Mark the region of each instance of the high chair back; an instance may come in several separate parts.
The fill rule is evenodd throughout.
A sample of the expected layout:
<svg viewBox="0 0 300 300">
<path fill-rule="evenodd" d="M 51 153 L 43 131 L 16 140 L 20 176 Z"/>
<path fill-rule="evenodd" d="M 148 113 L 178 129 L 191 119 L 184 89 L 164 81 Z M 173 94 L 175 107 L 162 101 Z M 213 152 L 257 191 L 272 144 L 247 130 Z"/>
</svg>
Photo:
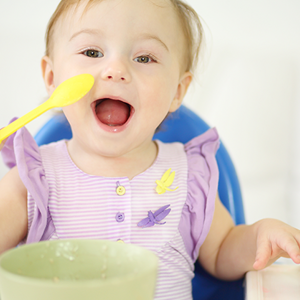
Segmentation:
<svg viewBox="0 0 300 300">
<path fill-rule="evenodd" d="M 218 191 L 221 201 L 228 210 L 236 224 L 245 224 L 245 219 L 243 205 L 240 187 L 237 175 L 234 166 L 230 157 L 222 142 L 217 152 L 216 157 L 219 169 L 219 182 Z M 186 107 L 182 105 L 176 112 L 167 117 L 161 126 L 161 130 L 154 135 L 154 139 L 158 139 L 164 142 L 178 142 L 185 143 L 209 129 L 209 126 L 196 114 Z M 244 299 L 243 279 L 231 282 L 223 281 L 217 279 L 211 276 L 196 261 L 195 268 L 195 277 L 192 282 L 193 288 L 193 299 L 196 300 L 237 300 Z M 63 114 L 59 114 L 50 119 L 38 132 L 35 137 L 37 144 L 41 145 L 56 141 L 63 139 L 71 139 L 72 133 L 69 124 Z"/>
</svg>

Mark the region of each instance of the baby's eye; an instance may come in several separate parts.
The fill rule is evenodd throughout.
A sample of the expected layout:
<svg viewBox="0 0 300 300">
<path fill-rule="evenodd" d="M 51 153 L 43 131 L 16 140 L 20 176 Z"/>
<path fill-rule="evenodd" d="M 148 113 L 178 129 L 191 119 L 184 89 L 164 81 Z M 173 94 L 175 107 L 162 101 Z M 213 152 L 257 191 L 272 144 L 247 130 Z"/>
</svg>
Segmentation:
<svg viewBox="0 0 300 300">
<path fill-rule="evenodd" d="M 151 62 L 155 62 L 156 60 L 151 57 L 147 56 L 140 56 L 136 58 L 133 60 L 139 63 L 143 63 L 145 64 Z"/>
<path fill-rule="evenodd" d="M 92 58 L 96 58 L 103 57 L 103 55 L 100 51 L 96 50 L 87 50 L 82 53 L 87 56 Z"/>
</svg>

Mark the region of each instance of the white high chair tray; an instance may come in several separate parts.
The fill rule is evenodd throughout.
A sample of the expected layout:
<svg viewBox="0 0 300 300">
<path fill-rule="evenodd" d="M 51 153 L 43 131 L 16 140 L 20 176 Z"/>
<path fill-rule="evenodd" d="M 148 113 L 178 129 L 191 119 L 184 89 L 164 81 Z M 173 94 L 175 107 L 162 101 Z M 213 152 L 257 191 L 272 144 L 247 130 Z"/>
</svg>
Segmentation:
<svg viewBox="0 0 300 300">
<path fill-rule="evenodd" d="M 246 300 L 296 300 L 300 299 L 300 265 L 286 265 L 274 264 L 261 271 L 251 271 L 246 274 Z"/>
</svg>

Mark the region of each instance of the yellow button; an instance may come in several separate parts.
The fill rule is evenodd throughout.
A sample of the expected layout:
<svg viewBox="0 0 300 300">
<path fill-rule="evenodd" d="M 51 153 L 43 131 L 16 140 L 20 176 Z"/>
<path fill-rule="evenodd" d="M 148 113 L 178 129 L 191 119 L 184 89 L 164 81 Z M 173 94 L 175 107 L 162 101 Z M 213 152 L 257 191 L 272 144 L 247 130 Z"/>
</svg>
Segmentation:
<svg viewBox="0 0 300 300">
<path fill-rule="evenodd" d="M 121 239 L 117 240 L 118 243 L 123 243 L 125 242 Z"/>
<path fill-rule="evenodd" d="M 121 196 L 125 194 L 126 192 L 126 191 L 125 187 L 121 186 L 118 186 L 116 190 L 117 194 Z"/>
</svg>

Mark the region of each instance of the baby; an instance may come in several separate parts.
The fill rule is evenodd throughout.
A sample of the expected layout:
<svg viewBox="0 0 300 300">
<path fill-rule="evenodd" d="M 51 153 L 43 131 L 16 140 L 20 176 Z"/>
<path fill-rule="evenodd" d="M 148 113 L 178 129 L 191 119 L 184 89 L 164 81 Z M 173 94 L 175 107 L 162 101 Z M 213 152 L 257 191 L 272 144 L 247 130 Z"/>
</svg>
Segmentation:
<svg viewBox="0 0 300 300">
<path fill-rule="evenodd" d="M 215 156 L 219 143 L 217 131 L 212 129 L 184 145 L 177 143 L 168 144 L 152 140 L 155 131 L 168 114 L 178 109 L 192 80 L 192 72 L 196 65 L 202 35 L 201 24 L 194 10 L 180 0 L 62 0 L 48 25 L 46 55 L 42 59 L 42 72 L 47 91 L 50 96 L 57 86 L 70 77 L 84 73 L 92 74 L 96 80 L 92 90 L 78 102 L 62 109 L 72 128 L 73 138 L 68 141 L 64 140 L 38 148 L 28 131 L 24 128 L 8 138 L 2 151 L 5 161 L 12 168 L 0 183 L 0 253 L 21 243 L 29 243 L 45 240 L 72 238 L 108 239 L 141 245 L 155 252 L 159 258 L 160 264 L 155 299 L 191 299 L 191 281 L 196 259 L 211 275 L 228 281 L 240 278 L 248 271 L 261 269 L 271 264 L 280 257 L 289 257 L 296 263 L 300 263 L 300 231 L 276 220 L 266 219 L 251 225 L 235 226 L 229 214 L 217 196 L 218 174 Z M 162 181 L 167 181 L 168 189 L 164 188 Z"/>
</svg>

